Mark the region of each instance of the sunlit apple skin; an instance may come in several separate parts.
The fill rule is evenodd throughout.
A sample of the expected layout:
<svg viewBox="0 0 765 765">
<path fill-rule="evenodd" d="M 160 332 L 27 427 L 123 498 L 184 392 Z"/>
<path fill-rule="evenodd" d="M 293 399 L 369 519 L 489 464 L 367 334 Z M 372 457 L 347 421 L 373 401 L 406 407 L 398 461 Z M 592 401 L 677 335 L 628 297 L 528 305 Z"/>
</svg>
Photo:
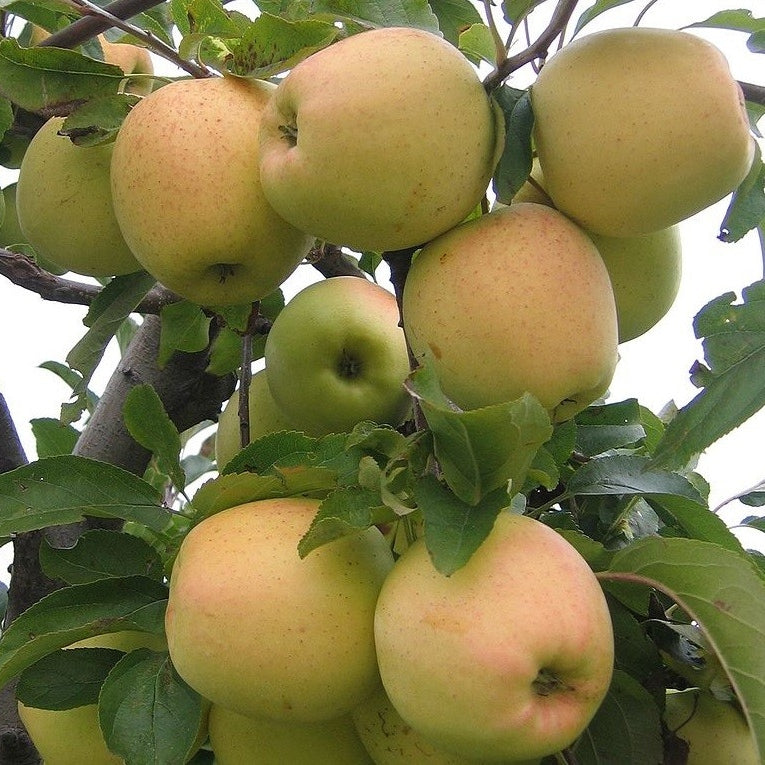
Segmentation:
<svg viewBox="0 0 765 765">
<path fill-rule="evenodd" d="M 281 215 L 297 227 L 329 241 L 359 250 L 394 250 L 421 244 L 460 222 L 474 209 L 485 193 L 495 165 L 505 125 L 496 115 L 473 67 L 459 51 L 442 38 L 420 29 L 391 27 L 356 34 L 314 54 L 297 65 L 281 83 L 263 119 L 261 131 L 261 178 L 266 196 Z"/>
<path fill-rule="evenodd" d="M 351 714 L 360 738 L 376 765 L 481 765 L 485 762 L 441 751 L 404 721 L 392 705 L 384 690 L 384 688 L 357 707 Z M 535 759 L 530 761 L 508 763 L 504 765 L 538 765 L 539 760 Z"/>
<path fill-rule="evenodd" d="M 261 298 L 272 291 L 291 274 L 309 250 L 314 240 L 283 221 L 264 198 L 258 178 L 258 128 L 262 113 L 275 87 L 265 82 L 228 77 L 181 80 L 155 90 L 134 107 L 122 125 L 115 142 L 111 168 L 114 206 L 123 235 L 142 265 L 163 284 L 185 298 L 203 305 L 244 304 Z"/>
<path fill-rule="evenodd" d="M 100 276 L 121 275 L 141 270 L 141 265 L 136 260 L 121 234 L 114 212 L 110 187 L 111 145 L 80 147 L 73 144 L 68 137 L 57 134 L 63 123 L 63 117 L 53 117 L 45 123 L 32 140 L 22 160 L 16 191 L 16 201 L 19 224 L 26 240 L 39 255 L 61 267 L 81 275 Z"/>
<path fill-rule="evenodd" d="M 757 755 L 752 735 L 744 717 L 732 704 L 715 698 L 711 693 L 697 689 L 667 693 L 664 719 L 669 729 L 689 745 L 687 765 L 758 765 L 762 762 Z"/>
<path fill-rule="evenodd" d="M 153 74 L 154 68 L 150 53 L 146 48 L 127 43 L 114 43 L 99 35 L 99 41 L 101 45 L 105 62 L 117 65 L 127 74 L 138 74 L 149 75 Z M 146 95 L 151 92 L 153 85 L 151 77 L 142 77 L 128 80 L 125 91 L 138 95 Z"/>
<path fill-rule="evenodd" d="M 347 715 L 326 721 L 311 723 L 301 723 L 278 721 L 257 717 L 244 716 L 219 706 L 213 706 L 210 713 L 209 724 L 210 743 L 215 755 L 216 765 L 322 765 L 374 765 L 355 731 L 351 718 Z"/>
<path fill-rule="evenodd" d="M 675 225 L 652 233 L 629 237 L 613 237 L 591 234 L 592 239 L 605 263 L 611 279 L 616 304 L 620 344 L 642 335 L 655 326 L 668 312 L 674 303 L 680 287 L 682 272 L 682 248 L 679 227 Z"/>
<path fill-rule="evenodd" d="M 504 512 L 499 514 L 492 532 L 464 566 L 448 577 L 435 570 L 423 540 L 418 540 L 399 559 L 380 592 L 375 619 L 375 635 L 380 673 L 388 696 L 403 719 L 435 745 L 460 755 L 494 762 L 533 760 L 569 746 L 585 729 L 607 692 L 612 674 L 614 650 L 610 614 L 600 585 L 585 561 L 561 535 L 536 520 Z"/>
<path fill-rule="evenodd" d="M 386 289 L 364 279 L 349 276 L 326 279 L 308 286 L 290 300 L 274 321 L 266 342 L 265 359 L 268 383 L 275 402 L 298 428 L 313 436 L 349 431 L 362 419 L 395 426 L 401 423 L 409 410 L 410 400 L 403 386 L 410 369 L 405 337 L 399 325 L 399 312 L 394 295 Z"/>
<path fill-rule="evenodd" d="M 241 714 L 295 722 L 315 722 L 345 715 L 380 686 L 373 637 L 374 608 L 380 587 L 392 564 L 392 553 L 376 527 L 326 544 L 301 560 L 296 548 L 318 509 L 317 499 L 288 498 L 250 503 L 219 512 L 193 528 L 183 542 L 171 575 L 166 631 L 171 658 L 180 676 L 204 698 Z"/>
<path fill-rule="evenodd" d="M 674 225 L 728 195 L 743 179 L 752 163 L 754 147 L 741 89 L 731 74 L 725 57 L 714 45 L 689 33 L 673 30 L 632 27 L 602 31 L 580 38 L 561 49 L 546 62 L 531 90 L 535 119 L 534 138 L 547 189 L 557 208 L 578 221 L 587 230 L 608 236 L 628 236 L 652 232 Z"/>
<path fill-rule="evenodd" d="M 30 737 L 46 765 L 121 765 L 125 762 L 107 749 L 99 724 L 97 704 L 81 706 L 66 710 L 50 710 L 24 706 L 19 701 L 18 708 L 20 717 Z M 71 647 L 91 647 L 112 648 L 128 652 L 143 647 L 159 651 L 167 650 L 164 637 L 136 631 L 123 631 L 101 635 L 74 643 Z"/>
<path fill-rule="evenodd" d="M 608 272 L 592 241 L 581 229 L 556 210 L 535 203 L 520 203 L 499 209 L 449 231 L 423 248 L 413 261 L 403 294 L 403 325 L 416 358 L 432 361 L 444 393 L 465 410 L 518 399 L 526 391 L 534 395 L 558 422 L 569 418 L 603 394 L 612 378 L 617 358 L 617 321 L 615 303 Z"/>
<path fill-rule="evenodd" d="M 249 414 L 250 442 L 270 433 L 286 430 L 295 430 L 296 428 L 277 406 L 270 392 L 266 378 L 265 371 L 261 370 L 252 377 L 249 389 Z M 239 391 L 237 390 L 225 404 L 218 419 L 215 441 L 216 464 L 220 470 L 242 449 L 238 408 L 239 404 Z"/>
</svg>

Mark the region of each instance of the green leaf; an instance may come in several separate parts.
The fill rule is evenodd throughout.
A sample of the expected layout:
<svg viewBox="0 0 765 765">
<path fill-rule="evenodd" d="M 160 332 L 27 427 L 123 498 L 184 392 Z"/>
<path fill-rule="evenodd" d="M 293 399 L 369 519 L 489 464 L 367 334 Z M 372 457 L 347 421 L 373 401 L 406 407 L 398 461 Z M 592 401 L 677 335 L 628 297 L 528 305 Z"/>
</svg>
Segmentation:
<svg viewBox="0 0 765 765">
<path fill-rule="evenodd" d="M 69 548 L 55 548 L 43 537 L 40 547 L 40 563 L 43 571 L 50 579 L 60 579 L 70 584 L 82 584 L 110 577 L 123 577 L 137 575 L 144 576 L 161 581 L 163 577 L 162 561 L 156 551 L 146 542 L 132 535 L 105 529 L 94 529 L 85 532 L 80 536 L 74 546 Z"/>
<path fill-rule="evenodd" d="M 235 372 L 239 368 L 242 358 L 242 337 L 225 325 L 218 332 L 212 342 L 210 350 L 210 360 L 206 372 L 213 375 L 222 376 Z"/>
<path fill-rule="evenodd" d="M 8 129 L 12 126 L 14 120 L 14 116 L 11 104 L 6 98 L 0 98 L 0 138 L 4 138 L 4 135 Z"/>
<path fill-rule="evenodd" d="M 433 436 L 435 454 L 441 466 L 445 480 L 458 497 L 467 503 L 476 504 L 486 495 L 501 487 L 505 490 L 510 482 L 516 492 L 521 487 L 537 449 L 550 438 L 552 431 L 548 413 L 529 393 L 515 401 L 468 411 L 456 411 L 441 391 L 432 367 L 425 365 L 412 374 L 409 385 L 410 391 L 418 399 Z"/>
<path fill-rule="evenodd" d="M 167 588 L 162 584 L 146 577 L 106 578 L 86 584 L 72 586 L 57 590 L 38 601 L 17 617 L 4 633 L 0 641 L 0 683 L 4 684 L 47 654 L 83 639 L 107 633 L 128 630 L 135 630 L 161 635 L 164 629 L 164 616 L 167 600 Z"/>
<path fill-rule="evenodd" d="M 132 388 L 126 397 L 123 409 L 123 416 L 125 424 L 132 437 L 142 446 L 152 452 L 156 459 L 159 469 L 171 478 L 174 485 L 182 491 L 186 484 L 186 477 L 180 464 L 181 442 L 180 434 L 167 413 L 161 400 L 152 385 L 142 384 Z"/>
<path fill-rule="evenodd" d="M 86 516 L 132 520 L 158 531 L 166 526 L 169 512 L 162 507 L 160 493 L 144 481 L 127 471 L 112 465 L 72 455 L 45 458 L 0 475 L 0 536 L 58 525 L 78 522 Z"/>
<path fill-rule="evenodd" d="M 459 35 L 459 49 L 472 61 L 478 63 L 484 61 L 494 66 L 496 63 L 496 48 L 494 38 L 489 28 L 484 23 L 475 23 Z"/>
<path fill-rule="evenodd" d="M 435 567 L 438 571 L 447 576 L 464 566 L 488 535 L 499 512 L 510 506 L 511 500 L 506 491 L 498 490 L 486 496 L 477 504 L 466 504 L 432 476 L 424 476 L 415 485 L 415 499 L 424 519 L 425 533 L 425 543 Z"/>
<path fill-rule="evenodd" d="M 480 24 L 482 20 L 477 8 L 468 0 L 430 0 L 429 4 L 438 21 L 438 26 L 445 39 L 454 45 L 458 45 L 461 32 L 474 24 Z"/>
<path fill-rule="evenodd" d="M 529 90 L 520 90 L 504 85 L 493 92 L 493 97 L 504 115 L 505 123 L 505 141 L 503 151 L 494 173 L 493 186 L 498 202 L 509 204 L 516 193 L 526 181 L 531 171 L 533 162 L 532 140 L 531 138 L 534 120 Z"/>
<path fill-rule="evenodd" d="M 94 60 L 74 51 L 50 47 L 21 48 L 13 37 L 0 39 L 0 94 L 25 110 L 50 114 L 64 113 L 72 107 L 91 99 L 116 93 L 120 83 L 124 78 L 124 72 L 117 66 Z"/>
<path fill-rule="evenodd" d="M 758 18 L 754 17 L 751 10 L 745 9 L 729 9 L 720 11 L 716 13 L 704 20 L 689 25 L 685 28 L 710 28 L 727 29 L 736 31 L 747 32 L 751 34 L 760 31 L 765 31 L 765 18 Z"/>
<path fill-rule="evenodd" d="M 612 450 L 635 444 L 646 436 L 641 420 L 641 411 L 636 399 L 629 399 L 623 402 L 589 406 L 576 416 L 576 450 L 586 456 L 594 456 Z"/>
<path fill-rule="evenodd" d="M 87 102 L 73 111 L 65 120 L 59 132 L 68 135 L 75 144 L 81 146 L 92 146 L 114 140 L 122 123 L 134 105 L 140 100 L 137 96 L 125 93 L 120 93 L 94 99 Z"/>
<path fill-rule="evenodd" d="M 292 21 L 267 13 L 261 13 L 244 31 L 240 37 L 230 43 L 231 57 L 227 63 L 234 74 L 261 78 L 267 78 L 292 68 L 303 59 L 328 45 L 338 37 L 340 30 L 330 22 L 314 18 Z M 319 3 L 315 13 L 325 13 L 329 10 L 323 3 Z"/>
<path fill-rule="evenodd" d="M 195 522 L 199 522 L 209 516 L 226 509 L 243 504 L 260 500 L 285 496 L 284 482 L 279 475 L 261 475 L 246 472 L 244 473 L 222 475 L 203 484 L 197 491 L 191 501 Z"/>
<path fill-rule="evenodd" d="M 50 360 L 39 364 L 40 368 L 51 372 L 57 376 L 66 384 L 71 388 L 73 392 L 85 389 L 85 393 L 81 395 L 88 412 L 92 413 L 100 398 L 91 390 L 87 386 L 83 381 L 82 375 L 65 364 L 57 361 Z M 78 419 L 79 415 L 71 419 L 67 420 L 67 423 Z"/>
<path fill-rule="evenodd" d="M 765 221 L 765 165 L 762 161 L 759 145 L 757 145 L 756 156 L 748 174 L 734 193 L 721 225 L 721 231 L 719 237 L 723 242 L 730 243 L 739 241 L 743 236 Z"/>
<path fill-rule="evenodd" d="M 615 7 L 631 2 L 633 0 L 597 0 L 592 6 L 582 13 L 577 21 L 574 32 L 574 36 L 587 24 L 601 14 Z"/>
<path fill-rule="evenodd" d="M 659 677 L 662 671 L 662 661 L 656 645 L 647 635 L 643 626 L 630 610 L 612 597 L 607 597 L 614 633 L 615 661 L 615 669 L 625 672 L 642 683 L 649 685 L 652 678 Z M 662 687 L 659 691 L 663 695 L 664 691 Z"/>
<path fill-rule="evenodd" d="M 209 331 L 211 318 L 205 315 L 199 306 L 188 301 L 182 300 L 162 307 L 161 315 L 161 328 L 159 348 L 157 363 L 160 368 L 164 367 L 174 352 L 179 351 L 191 353 L 204 350 L 209 342 Z"/>
<path fill-rule="evenodd" d="M 545 0 L 506 0 L 502 5 L 505 18 L 508 24 L 515 26 L 533 11 L 539 5 Z"/>
<path fill-rule="evenodd" d="M 221 2 L 214 0 L 172 0 L 170 6 L 172 18 L 181 32 L 185 36 L 191 33 L 201 33 L 225 37 L 237 37 L 240 33 L 240 29 L 236 22 L 226 11 Z"/>
<path fill-rule="evenodd" d="M 167 654 L 155 653 L 147 649 L 138 649 L 127 654 L 118 662 L 105 681 L 99 700 L 99 721 L 109 748 L 133 765 L 183 765 L 193 752 L 193 747 L 208 708 L 199 695 L 184 682 L 175 671 Z"/>
<path fill-rule="evenodd" d="M 439 33 L 438 19 L 426 0 L 315 0 L 314 13 L 326 14 L 338 20 L 346 20 L 358 23 L 366 27 L 414 27 Z"/>
<path fill-rule="evenodd" d="M 392 521 L 397 517 L 395 513 L 383 505 L 378 492 L 358 487 L 341 487 L 333 492 L 324 499 L 308 530 L 299 543 L 298 550 L 301 557 L 305 557 L 312 551 L 322 545 L 346 535 L 362 531 L 373 525 Z"/>
<path fill-rule="evenodd" d="M 664 593 L 677 603 L 699 626 L 730 680 L 752 731 L 761 759 L 765 751 L 765 675 L 756 668 L 765 666 L 765 581 L 750 559 L 707 542 L 678 538 L 667 539 L 653 537 L 642 539 L 616 553 L 608 571 L 598 575 L 603 582 L 625 581 L 650 586 Z"/>
<path fill-rule="evenodd" d="M 97 704 L 100 691 L 104 681 L 113 667 L 124 655 L 123 651 L 103 648 L 75 648 L 73 649 L 60 649 L 43 657 L 21 673 L 16 689 L 16 698 L 27 706 L 44 709 L 63 710 L 86 705 Z"/>
<path fill-rule="evenodd" d="M 584 765 L 595 765 L 599 763 L 663 763 L 663 748 L 659 707 L 648 691 L 636 680 L 628 674 L 616 669 L 608 693 L 592 720 L 573 748 L 577 763 Z"/>
<path fill-rule="evenodd" d="M 741 424 L 765 405 L 765 281 L 759 281 L 745 288 L 742 293 L 744 303 L 734 305 L 735 294 L 727 293 L 709 302 L 694 319 L 694 330 L 697 337 L 704 337 L 703 344 L 705 358 L 709 366 L 697 365 L 693 379 L 705 389 L 680 410 L 667 427 L 653 454 L 654 464 L 664 467 L 677 467 L 685 464 L 713 443 Z"/>
<path fill-rule="evenodd" d="M 30 421 L 31 428 L 36 441 L 36 450 L 39 458 L 71 454 L 81 433 L 71 425 L 63 423 L 57 418 L 37 418 Z"/>
</svg>

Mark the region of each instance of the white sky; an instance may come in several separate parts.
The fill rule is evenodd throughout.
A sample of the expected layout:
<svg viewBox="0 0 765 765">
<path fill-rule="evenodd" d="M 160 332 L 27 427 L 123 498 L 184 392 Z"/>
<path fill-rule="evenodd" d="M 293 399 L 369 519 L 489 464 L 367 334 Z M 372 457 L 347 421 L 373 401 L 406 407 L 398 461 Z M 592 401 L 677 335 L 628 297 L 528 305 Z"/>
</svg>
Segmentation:
<svg viewBox="0 0 765 765">
<path fill-rule="evenodd" d="M 688 370 L 696 359 L 702 359 L 700 345 L 693 336 L 691 318 L 708 300 L 730 290 L 740 294 L 741 288 L 763 277 L 763 263 L 757 236 L 751 233 L 736 245 L 724 245 L 715 238 L 727 204 L 726 200 L 682 224 L 684 274 L 680 293 L 671 311 L 653 330 L 621 347 L 621 358 L 611 388 L 611 401 L 635 397 L 656 412 L 672 399 L 681 407 L 698 392 L 688 380 Z M 69 390 L 58 378 L 38 366 L 46 360 L 64 361 L 67 352 L 82 337 L 85 308 L 48 302 L 9 283 L 0 276 L 0 359 L 0 390 L 6 398 L 30 461 L 36 457 L 29 420 L 36 417 L 57 417 Z M 765 479 L 765 453 L 762 448 L 762 434 L 765 430 L 765 413 L 759 414 L 709 449 L 702 457 L 698 469 L 712 485 L 712 507 Z M 684 3 L 661 0 L 648 12 L 642 25 L 676 27 L 705 18 L 734 3 L 705 0 Z M 762 83 L 763 57 L 746 52 L 743 34 L 698 30 L 700 34 L 718 44 L 727 54 L 735 77 Z M 594 31 L 600 27 L 631 24 L 643 2 L 609 11 L 584 31 Z M 308 266 L 301 266 L 284 287 L 287 297 L 320 276 Z M 92 384 L 97 393 L 102 390 L 118 357 L 112 347 Z M 731 524 L 754 511 L 734 502 L 722 515 Z M 765 535 L 749 530 L 741 536 L 746 545 L 765 549 Z M 0 168 L 0 186 L 12 182 L 15 174 Z M 5 577 L 7 550 L 0 552 L 0 579 Z M 750 6 L 765 6 L 762 0 L 753 1 Z M 518 78 L 512 84 L 527 85 Z M 581 11 L 593 3 L 583 2 Z"/>
</svg>

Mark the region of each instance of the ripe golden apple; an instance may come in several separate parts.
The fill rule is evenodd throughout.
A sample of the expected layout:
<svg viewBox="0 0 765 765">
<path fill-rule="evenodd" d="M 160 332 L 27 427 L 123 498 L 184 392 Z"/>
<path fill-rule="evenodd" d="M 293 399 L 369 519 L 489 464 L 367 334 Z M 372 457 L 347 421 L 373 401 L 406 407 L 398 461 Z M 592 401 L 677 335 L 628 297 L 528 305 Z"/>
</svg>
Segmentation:
<svg viewBox="0 0 765 765">
<path fill-rule="evenodd" d="M 359 250 L 394 250 L 421 244 L 460 222 L 477 206 L 486 190 L 503 142 L 504 121 L 496 116 L 474 68 L 457 49 L 436 35 L 419 29 L 388 27 L 356 34 L 315 53 L 297 65 L 279 85 L 274 100 L 264 114 L 261 130 L 261 178 L 265 194 L 276 210 L 295 226 L 318 237 Z"/>
<path fill-rule="evenodd" d="M 675 301 L 680 286 L 682 270 L 682 249 L 679 229 L 677 225 L 651 233 L 628 237 L 613 237 L 591 234 L 592 239 L 605 263 L 610 276 L 616 304 L 620 343 L 626 342 L 643 334 L 657 324 L 667 313 Z"/>
<path fill-rule="evenodd" d="M 99 723 L 97 704 L 86 705 L 65 710 L 51 710 L 25 706 L 19 701 L 18 706 L 19 716 L 34 744 L 46 765 L 122 765 L 123 760 L 108 750 Z M 112 648 L 126 652 L 146 647 L 158 651 L 166 651 L 166 644 L 163 637 L 136 631 L 122 631 L 98 636 L 77 642 L 70 647 L 91 647 Z"/>
<path fill-rule="evenodd" d="M 693 688 L 687 690 L 667 693 L 664 719 L 670 731 L 686 742 L 689 747 L 687 765 L 757 765 L 761 762 L 756 752 L 751 732 L 744 717 L 739 710 L 730 703 L 718 699 L 708 692 Z"/>
<path fill-rule="evenodd" d="M 123 238 L 115 217 L 110 187 L 110 164 L 113 147 L 108 144 L 86 147 L 75 146 L 69 138 L 58 133 L 64 118 L 54 117 L 47 121 L 30 142 L 20 167 L 16 193 L 17 212 L 20 226 L 26 240 L 39 255 L 61 267 L 79 274 L 94 276 L 124 275 L 142 269 Z"/>
<path fill-rule="evenodd" d="M 154 69 L 150 53 L 146 48 L 128 43 L 113 43 L 106 39 L 102 34 L 98 38 L 102 49 L 104 61 L 119 66 L 126 75 L 134 74 L 147 75 L 153 74 Z M 145 95 L 151 92 L 153 86 L 151 78 L 147 77 L 128 79 L 125 91 L 139 95 Z"/>
<path fill-rule="evenodd" d="M 403 325 L 415 356 L 432 361 L 445 394 L 465 410 L 517 399 L 525 392 L 531 392 L 558 422 L 569 418 L 603 394 L 611 381 L 617 358 L 617 319 L 612 288 L 606 267 L 589 237 L 562 214 L 547 206 L 520 202 L 492 212 L 449 231 L 426 246 L 415 257 L 406 281 L 403 298 Z"/>
<path fill-rule="evenodd" d="M 318 499 L 286 498 L 249 503 L 219 512 L 195 526 L 183 541 L 171 575 L 166 631 L 171 658 L 180 676 L 210 702 L 243 714 L 296 722 L 313 722 L 331 719 L 347 713 L 380 686 L 373 639 L 374 608 L 379 590 L 392 564 L 392 554 L 380 531 L 374 528 L 330 542 L 301 559 L 296 548 L 318 509 Z"/>
<path fill-rule="evenodd" d="M 189 300 L 206 305 L 241 304 L 257 300 L 271 292 L 290 275 L 310 249 L 314 240 L 283 221 L 264 199 L 258 176 L 258 125 L 275 86 L 263 82 L 228 76 L 216 78 L 180 80 L 155 90 L 134 107 L 122 125 L 115 142 L 111 168 L 114 206 L 123 235 L 142 265 L 163 284 Z"/>
<path fill-rule="evenodd" d="M 350 276 L 322 280 L 307 287 L 290 300 L 274 321 L 265 345 L 265 360 L 268 384 L 276 404 L 298 428 L 313 436 L 348 431 L 363 419 L 395 426 L 402 422 L 410 408 L 410 397 L 402 386 L 410 371 L 405 335 L 399 325 L 399 314 L 395 297 L 391 292 L 367 280 Z"/>
<path fill-rule="evenodd" d="M 548 192 L 558 208 L 594 233 L 612 236 L 629 236 L 660 230 L 685 219 L 726 196 L 743 180 L 752 162 L 754 150 L 743 95 L 722 53 L 710 43 L 685 31 L 632 27 L 602 31 L 580 38 L 561 49 L 546 62 L 531 90 L 535 118 L 534 137 Z"/>
<path fill-rule="evenodd" d="M 249 421 L 251 441 L 273 432 L 296 429 L 277 406 L 270 392 L 266 378 L 265 371 L 261 370 L 252 377 L 249 389 Z M 241 449 L 241 440 L 238 409 L 239 405 L 239 390 L 237 390 L 225 404 L 219 417 L 215 439 L 215 452 L 218 469 L 222 469 Z"/>
<path fill-rule="evenodd" d="M 216 765 L 314 765 L 374 765 L 355 731 L 352 720 L 348 715 L 320 722 L 304 723 L 277 721 L 259 717 L 247 717 L 214 704 L 210 710 L 209 725 L 210 744 L 214 752 Z"/>
<path fill-rule="evenodd" d="M 418 540 L 400 557 L 380 592 L 375 617 L 375 638 L 382 682 L 394 707 L 409 725 L 441 749 L 475 759 L 520 761 L 543 757 L 569 746 L 586 728 L 609 688 L 615 653 L 610 615 L 600 584 L 583 558 L 561 535 L 535 519 L 501 512 L 491 533 L 463 568 L 447 577 L 435 570 L 423 540 Z"/>
</svg>

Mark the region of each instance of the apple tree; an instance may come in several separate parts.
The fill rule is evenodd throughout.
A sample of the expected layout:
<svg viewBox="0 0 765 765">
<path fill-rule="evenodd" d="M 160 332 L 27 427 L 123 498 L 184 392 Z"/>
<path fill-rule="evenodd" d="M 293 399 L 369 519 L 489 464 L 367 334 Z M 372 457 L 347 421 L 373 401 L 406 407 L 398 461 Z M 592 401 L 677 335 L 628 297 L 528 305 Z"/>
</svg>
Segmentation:
<svg viewBox="0 0 765 765">
<path fill-rule="evenodd" d="M 13 547 L 12 573 L 0 640 L 0 762 L 177 764 L 214 762 L 379 763 L 410 762 L 683 763 L 703 754 L 746 764 L 765 760 L 765 555 L 744 545 L 711 507 L 698 456 L 765 407 L 765 279 L 702 304 L 688 322 L 704 353 L 690 371 L 698 395 L 678 409 L 656 413 L 635 397 L 612 401 L 608 393 L 622 344 L 654 328 L 672 304 L 681 281 L 679 223 L 727 198 L 718 236 L 731 247 L 759 233 L 765 262 L 765 173 L 757 125 L 765 110 L 765 82 L 736 82 L 722 53 L 694 31 L 729 30 L 753 53 L 765 53 L 765 20 L 748 10 L 721 7 L 680 30 L 650 26 L 652 0 L 510 0 L 497 4 L 461 0 L 222 2 L 218 0 L 5 0 L 0 6 L 0 165 L 10 178 L 0 198 L 0 266 L 5 290 L 29 290 L 49 301 L 88 306 L 81 341 L 45 366 L 72 389 L 57 418 L 33 420 L 37 457 L 29 462 L 5 399 L 0 394 L 0 538 Z M 112 342 L 121 355 L 100 395 L 92 382 Z M 298 268 L 311 270 L 313 284 L 286 299 Z M 736 498 L 753 509 L 765 504 L 760 486 Z M 632 15 L 628 25 L 607 25 L 618 5 Z M 755 509 L 743 525 L 765 532 Z"/>
</svg>

